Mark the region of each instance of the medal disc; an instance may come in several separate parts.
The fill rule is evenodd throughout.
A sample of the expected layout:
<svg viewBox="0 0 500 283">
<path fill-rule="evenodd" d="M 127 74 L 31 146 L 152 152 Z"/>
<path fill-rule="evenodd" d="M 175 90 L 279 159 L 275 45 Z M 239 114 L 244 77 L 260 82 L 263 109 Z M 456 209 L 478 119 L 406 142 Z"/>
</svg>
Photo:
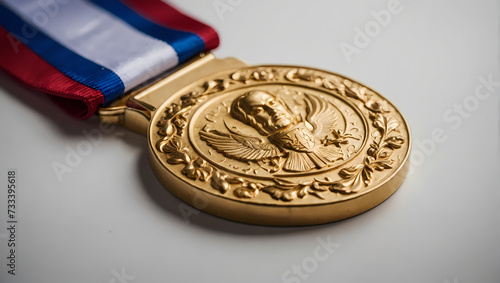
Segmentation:
<svg viewBox="0 0 500 283">
<path fill-rule="evenodd" d="M 244 68 L 222 71 L 192 82 L 170 96 L 155 112 L 148 130 L 149 154 L 153 170 L 165 187 L 181 199 L 204 211 L 228 219 L 253 224 L 287 226 L 320 224 L 352 217 L 376 206 L 396 191 L 406 175 L 411 142 L 408 124 L 398 110 L 388 101 L 374 90 L 343 76 L 329 72 L 305 67 L 283 66 L 254 66 Z"/>
</svg>

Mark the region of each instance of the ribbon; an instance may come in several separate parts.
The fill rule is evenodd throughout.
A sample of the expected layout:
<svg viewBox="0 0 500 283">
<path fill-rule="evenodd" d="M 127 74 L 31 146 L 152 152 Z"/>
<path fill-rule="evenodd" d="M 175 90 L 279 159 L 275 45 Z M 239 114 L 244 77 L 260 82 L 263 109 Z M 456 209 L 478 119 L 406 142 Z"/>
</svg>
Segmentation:
<svg viewBox="0 0 500 283">
<path fill-rule="evenodd" d="M 0 0 L 0 67 L 26 85 L 36 90 L 54 95 L 54 101 L 63 107 L 70 115 L 81 118 L 86 118 L 92 115 L 100 105 L 108 103 L 122 94 L 144 82 L 168 70 L 198 53 L 218 47 L 219 41 L 216 32 L 211 28 L 183 14 L 160 0 Z"/>
</svg>

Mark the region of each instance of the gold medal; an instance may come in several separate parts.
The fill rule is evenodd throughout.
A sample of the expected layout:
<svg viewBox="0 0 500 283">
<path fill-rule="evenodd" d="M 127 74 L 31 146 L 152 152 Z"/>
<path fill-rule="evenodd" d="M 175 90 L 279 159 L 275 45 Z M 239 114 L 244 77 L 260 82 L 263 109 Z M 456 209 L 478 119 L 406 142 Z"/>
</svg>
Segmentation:
<svg viewBox="0 0 500 283">
<path fill-rule="evenodd" d="M 217 59 L 211 54 L 203 54 L 169 76 L 146 88 L 130 94 L 110 107 L 99 109 L 101 121 L 119 123 L 148 136 L 150 162 L 154 172 L 166 188 L 183 200 L 195 206 L 198 199 L 203 201 L 203 207 L 198 207 L 209 213 L 232 220 L 255 224 L 284 226 L 322 224 L 351 217 L 373 208 L 394 193 L 401 184 L 406 174 L 411 142 L 408 124 L 398 110 L 388 101 L 374 90 L 343 76 L 329 72 L 305 67 L 287 66 L 249 66 L 236 59 Z"/>
</svg>

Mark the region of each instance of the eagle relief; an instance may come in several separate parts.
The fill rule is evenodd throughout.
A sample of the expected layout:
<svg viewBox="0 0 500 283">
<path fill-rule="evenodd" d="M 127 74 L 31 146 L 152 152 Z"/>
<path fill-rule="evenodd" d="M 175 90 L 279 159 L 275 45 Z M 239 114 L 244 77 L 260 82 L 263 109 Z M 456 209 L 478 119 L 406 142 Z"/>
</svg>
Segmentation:
<svg viewBox="0 0 500 283">
<path fill-rule="evenodd" d="M 313 169 L 321 169 L 332 165 L 337 161 L 343 159 L 344 154 L 339 142 L 328 138 L 335 130 L 337 122 L 338 111 L 331 103 L 320 97 L 309 94 L 302 94 L 303 101 L 306 106 L 305 117 L 301 115 L 296 115 L 280 96 L 272 94 L 264 90 L 252 90 L 244 93 L 232 101 L 229 109 L 232 118 L 254 128 L 258 134 L 254 135 L 239 130 L 236 126 L 232 127 L 228 126 L 228 121 L 224 121 L 226 131 L 210 129 L 206 126 L 199 134 L 201 139 L 218 152 L 229 158 L 249 162 L 266 162 L 275 167 L 274 171 L 278 172 L 282 170 L 288 172 L 307 172 Z"/>
</svg>

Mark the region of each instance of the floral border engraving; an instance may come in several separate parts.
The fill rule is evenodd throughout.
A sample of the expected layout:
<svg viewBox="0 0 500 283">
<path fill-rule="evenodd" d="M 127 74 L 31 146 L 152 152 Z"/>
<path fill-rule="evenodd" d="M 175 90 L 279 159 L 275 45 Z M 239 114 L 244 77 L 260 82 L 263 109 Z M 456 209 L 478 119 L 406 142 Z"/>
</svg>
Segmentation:
<svg viewBox="0 0 500 283">
<path fill-rule="evenodd" d="M 320 199 L 324 199 L 323 194 L 327 191 L 344 194 L 352 194 L 360 191 L 372 182 L 374 170 L 381 171 L 393 168 L 394 159 L 389 159 L 393 151 L 401 147 L 406 141 L 399 133 L 400 122 L 391 116 L 386 100 L 373 101 L 371 91 L 355 82 L 337 77 L 325 77 L 317 75 L 315 71 L 298 68 L 293 68 L 284 73 L 269 67 L 260 67 L 255 69 L 250 69 L 234 72 L 224 79 L 209 80 L 195 90 L 181 96 L 180 103 L 172 103 L 165 111 L 165 115 L 158 122 L 158 134 L 163 137 L 157 142 L 156 146 L 159 151 L 167 155 L 167 163 L 175 165 L 184 165 L 180 172 L 190 179 L 203 182 L 210 182 L 211 187 L 223 194 L 231 190 L 236 197 L 250 199 L 263 192 L 269 195 L 274 199 L 284 201 L 290 201 L 310 195 Z M 373 139 L 361 164 L 343 168 L 338 173 L 340 179 L 334 181 L 329 177 L 300 182 L 300 183 L 278 178 L 273 179 L 272 183 L 265 183 L 246 180 L 240 177 L 230 176 L 222 172 L 200 157 L 194 159 L 189 153 L 189 148 L 181 142 L 187 125 L 187 117 L 192 107 L 203 101 L 210 95 L 227 89 L 233 85 L 248 84 L 254 82 L 269 82 L 276 81 L 282 78 L 292 82 L 306 81 L 350 99 L 361 102 L 363 106 L 369 113 L 369 117 L 378 133 Z"/>
</svg>

